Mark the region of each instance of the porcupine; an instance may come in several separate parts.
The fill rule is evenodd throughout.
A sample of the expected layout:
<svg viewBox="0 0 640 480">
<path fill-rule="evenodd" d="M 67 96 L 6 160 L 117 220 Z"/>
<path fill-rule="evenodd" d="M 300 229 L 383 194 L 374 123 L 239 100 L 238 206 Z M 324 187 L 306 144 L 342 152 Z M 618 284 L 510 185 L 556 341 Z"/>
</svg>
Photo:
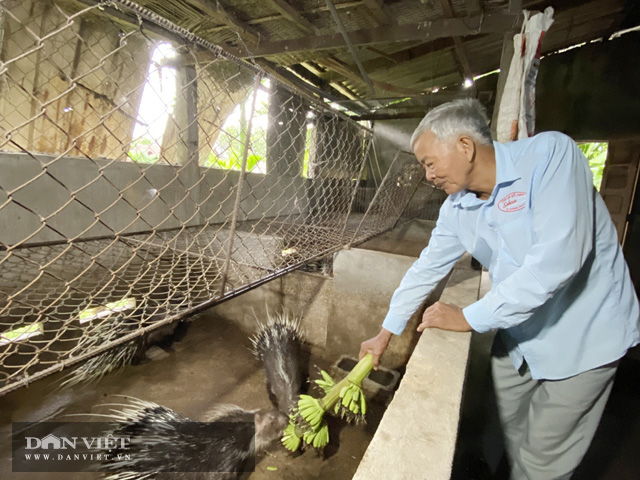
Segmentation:
<svg viewBox="0 0 640 480">
<path fill-rule="evenodd" d="M 109 459 L 102 462 L 101 471 L 105 473 L 106 480 L 131 480 L 147 478 L 165 479 L 214 480 L 230 480 L 236 478 L 256 452 L 261 452 L 279 439 L 288 422 L 287 416 L 276 410 L 247 410 L 234 405 L 220 405 L 208 411 L 202 419 L 206 422 L 225 422 L 224 428 L 199 430 L 189 423 L 189 428 L 176 428 L 181 423 L 193 421 L 168 408 L 154 403 L 128 397 L 129 402 L 109 415 L 109 419 L 119 423 L 112 431 L 105 432 L 105 436 L 111 435 L 115 438 L 130 437 L 130 445 L 124 449 L 117 447 L 109 451 Z M 207 424 L 201 424 L 204 429 Z"/>
<path fill-rule="evenodd" d="M 183 319 L 174 321 L 161 326 L 129 341 L 116 346 L 102 353 L 90 358 L 81 365 L 70 372 L 61 383 L 61 388 L 66 388 L 81 383 L 90 383 L 98 380 L 107 374 L 118 370 L 126 366 L 138 364 L 146 359 L 146 353 L 151 347 L 156 346 L 166 349 L 177 339 L 185 334 L 188 321 Z M 135 320 L 127 322 L 130 317 L 134 319 L 142 314 L 139 313 L 127 316 L 120 314 L 112 320 L 103 320 L 99 326 L 89 335 L 82 337 L 80 341 L 80 346 L 83 350 L 91 348 L 119 338 L 135 330 L 139 323 Z M 148 319 L 143 323 L 149 326 L 170 314 L 170 310 L 166 308 L 160 308 Z"/>
<path fill-rule="evenodd" d="M 168 408 L 153 403 L 136 400 L 109 418 L 123 423 L 116 430 L 106 433 L 117 437 L 135 435 L 137 439 L 127 451 L 129 458 L 149 459 L 154 465 L 136 464 L 135 471 L 153 473 L 153 478 L 198 479 L 224 480 L 236 478 L 245 461 L 280 438 L 284 429 L 288 424 L 289 409 L 297 400 L 306 376 L 304 367 L 303 338 L 298 321 L 290 319 L 287 315 L 268 316 L 268 321 L 262 325 L 252 339 L 254 355 L 263 362 L 270 399 L 279 410 L 246 410 L 234 405 L 217 406 L 205 416 L 205 421 L 233 422 L 239 426 L 227 435 L 214 438 L 206 447 L 206 454 L 193 455 L 194 443 L 202 442 L 202 438 L 182 435 L 173 428 L 176 423 L 189 420 Z M 119 451 L 111 451 L 111 460 L 104 464 L 104 470 L 110 473 L 106 480 L 132 480 L 146 477 L 130 473 L 133 466 L 126 461 L 117 460 Z M 156 440 L 160 434 L 173 438 L 170 451 L 162 451 Z M 191 473 L 157 475 L 159 464 L 176 472 L 183 464 Z M 182 463 L 167 465 L 167 459 L 174 459 L 180 457 Z M 255 421 L 255 430 L 250 427 L 250 421 Z"/>
<path fill-rule="evenodd" d="M 299 320 L 291 319 L 287 314 L 278 314 L 274 316 L 267 314 L 268 318 L 267 322 L 259 326 L 258 330 L 251 339 L 254 355 L 262 362 L 266 378 L 267 388 L 270 400 L 281 412 L 288 414 L 291 408 L 296 402 L 306 381 L 307 373 L 305 354 L 303 350 L 304 339 L 300 326 Z"/>
</svg>

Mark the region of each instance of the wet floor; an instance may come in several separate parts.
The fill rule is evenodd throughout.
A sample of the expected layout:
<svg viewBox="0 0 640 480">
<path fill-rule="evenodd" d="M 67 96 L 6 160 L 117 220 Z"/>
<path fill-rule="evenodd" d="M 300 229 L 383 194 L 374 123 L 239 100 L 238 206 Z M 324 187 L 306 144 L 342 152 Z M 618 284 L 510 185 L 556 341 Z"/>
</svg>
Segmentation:
<svg viewBox="0 0 640 480">
<path fill-rule="evenodd" d="M 43 479 L 87 480 L 100 477 L 94 473 L 15 473 L 11 471 L 11 422 L 60 421 L 78 420 L 68 414 L 99 412 L 97 405 L 114 401 L 113 395 L 126 395 L 164 405 L 193 420 L 201 420 L 205 412 L 217 404 L 232 403 L 247 409 L 269 408 L 270 405 L 260 364 L 253 358 L 247 333 L 210 311 L 200 315 L 190 326 L 183 339 L 173 344 L 168 355 L 143 364 L 127 367 L 119 372 L 110 374 L 92 385 L 79 385 L 63 390 L 57 388 L 66 371 L 50 376 L 31 385 L 0 397 L 0 478 L 20 480 Z M 363 427 L 349 426 L 337 420 L 330 422 L 331 440 L 322 457 L 312 451 L 296 455 L 290 454 L 278 445 L 259 457 L 255 472 L 243 477 L 253 480 L 272 479 L 351 479 L 371 439 L 382 414 L 383 407 L 373 403 L 368 414 L 368 424 Z M 310 364 L 326 368 L 333 360 L 313 357 Z"/>
</svg>

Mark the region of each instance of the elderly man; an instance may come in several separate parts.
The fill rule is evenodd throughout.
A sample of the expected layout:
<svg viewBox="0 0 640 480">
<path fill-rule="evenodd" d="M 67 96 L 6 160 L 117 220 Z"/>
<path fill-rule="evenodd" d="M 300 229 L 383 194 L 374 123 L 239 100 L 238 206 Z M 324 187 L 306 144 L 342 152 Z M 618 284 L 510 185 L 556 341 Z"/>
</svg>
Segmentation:
<svg viewBox="0 0 640 480">
<path fill-rule="evenodd" d="M 483 298 L 464 309 L 438 302 L 426 310 L 417 331 L 432 327 L 454 331 L 498 331 L 491 362 L 500 416 L 512 469 L 512 479 L 568 479 L 584 456 L 594 434 L 611 389 L 619 358 L 640 341 L 638 303 L 614 228 L 604 202 L 594 188 L 588 163 L 574 142 L 562 133 L 550 132 L 507 144 L 492 142 L 486 116 L 479 101 L 461 100 L 438 106 L 425 116 L 410 140 L 418 161 L 424 166 L 427 179 L 448 194 L 428 246 L 407 273 L 394 294 L 379 335 L 362 343 L 360 354 L 373 353 L 375 366 L 386 348 L 392 334 L 400 335 L 413 313 L 466 250 L 489 270 L 493 288 Z"/>
</svg>

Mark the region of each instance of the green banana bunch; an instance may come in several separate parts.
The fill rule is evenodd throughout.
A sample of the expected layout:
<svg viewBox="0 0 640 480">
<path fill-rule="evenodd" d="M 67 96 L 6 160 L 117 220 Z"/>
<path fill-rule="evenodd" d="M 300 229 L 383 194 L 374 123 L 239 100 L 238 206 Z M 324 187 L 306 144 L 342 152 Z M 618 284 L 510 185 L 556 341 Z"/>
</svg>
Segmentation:
<svg viewBox="0 0 640 480">
<path fill-rule="evenodd" d="M 322 390 L 325 395 L 327 395 L 331 389 L 335 385 L 335 381 L 333 379 L 328 373 L 323 370 L 320 370 L 321 376 L 322 374 L 323 379 L 317 379 L 314 381 Z"/>
<path fill-rule="evenodd" d="M 293 452 L 299 449 L 302 444 L 311 445 L 315 448 L 322 448 L 328 444 L 329 440 L 328 426 L 324 418 L 324 412 L 331 409 L 349 422 L 364 423 L 364 416 L 367 410 L 366 400 L 362 388 L 362 382 L 372 369 L 373 365 L 371 354 L 366 354 L 343 380 L 337 383 L 326 372 L 320 371 L 323 378 L 314 381 L 325 393 L 324 397 L 320 400 L 308 395 L 300 395 L 297 405 L 293 407 L 290 417 L 290 423 L 284 431 L 281 441 L 285 448 Z"/>
<path fill-rule="evenodd" d="M 301 437 L 298 436 L 296 432 L 295 424 L 290 422 L 283 432 L 283 437 L 281 438 L 281 442 L 285 448 L 292 452 L 297 451 L 300 446 L 302 441 Z"/>
<path fill-rule="evenodd" d="M 315 448 L 322 448 L 328 444 L 329 440 L 329 435 L 328 424 L 324 420 L 321 426 L 316 430 L 311 431 L 311 430 L 304 433 L 302 437 L 306 445 L 311 445 Z"/>
<path fill-rule="evenodd" d="M 341 405 L 356 415 L 365 415 L 367 410 L 366 399 L 361 386 L 351 382 L 341 389 L 339 396 L 341 400 Z"/>
<path fill-rule="evenodd" d="M 300 447 L 303 441 L 305 445 L 311 445 L 315 448 L 322 448 L 328 444 L 329 440 L 329 434 L 328 425 L 323 418 L 325 411 L 320 401 L 308 395 L 300 395 L 297 407 L 295 407 L 290 417 L 289 425 L 285 428 L 281 442 L 285 448 L 293 452 L 297 451 Z"/>
<path fill-rule="evenodd" d="M 309 395 L 300 395 L 298 402 L 298 413 L 309 426 L 313 430 L 317 430 L 322 421 L 324 413 L 325 411 L 319 400 Z"/>
</svg>

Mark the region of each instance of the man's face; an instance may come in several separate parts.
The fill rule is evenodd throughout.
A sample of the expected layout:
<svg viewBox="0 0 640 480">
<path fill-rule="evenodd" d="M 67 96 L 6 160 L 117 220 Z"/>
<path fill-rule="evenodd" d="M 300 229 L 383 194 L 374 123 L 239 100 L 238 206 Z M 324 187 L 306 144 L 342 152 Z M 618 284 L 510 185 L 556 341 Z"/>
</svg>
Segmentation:
<svg viewBox="0 0 640 480">
<path fill-rule="evenodd" d="M 443 142 L 439 141 L 431 131 L 425 131 L 414 144 L 414 152 L 418 161 L 425 168 L 426 179 L 437 187 L 443 190 L 449 195 L 457 193 L 467 188 L 471 166 L 466 146 L 460 139 Z"/>
</svg>

